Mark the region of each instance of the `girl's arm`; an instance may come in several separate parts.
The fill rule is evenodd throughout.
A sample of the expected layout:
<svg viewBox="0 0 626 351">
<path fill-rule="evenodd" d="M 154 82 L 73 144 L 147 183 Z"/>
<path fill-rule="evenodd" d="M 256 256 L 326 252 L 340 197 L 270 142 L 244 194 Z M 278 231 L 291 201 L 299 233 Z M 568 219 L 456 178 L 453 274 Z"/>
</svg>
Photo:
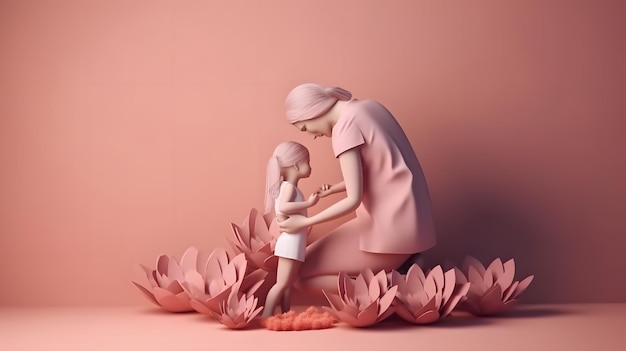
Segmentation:
<svg viewBox="0 0 626 351">
<path fill-rule="evenodd" d="M 311 195 L 308 200 L 299 202 L 292 202 L 291 200 L 295 198 L 296 190 L 294 184 L 287 183 L 281 186 L 285 187 L 284 188 L 282 193 L 278 200 L 278 209 L 280 213 L 287 214 L 291 214 L 298 213 L 303 210 L 316 204 L 319 198 L 317 194 Z"/>
<path fill-rule="evenodd" d="M 363 181 L 361 159 L 358 148 L 353 148 L 339 155 L 339 159 L 346 191 L 346 197 L 342 199 L 315 215 L 309 217 L 294 215 L 287 219 L 279 221 L 280 230 L 291 231 L 297 231 L 305 227 L 328 221 L 337 218 L 350 212 L 356 209 L 361 204 Z"/>
</svg>

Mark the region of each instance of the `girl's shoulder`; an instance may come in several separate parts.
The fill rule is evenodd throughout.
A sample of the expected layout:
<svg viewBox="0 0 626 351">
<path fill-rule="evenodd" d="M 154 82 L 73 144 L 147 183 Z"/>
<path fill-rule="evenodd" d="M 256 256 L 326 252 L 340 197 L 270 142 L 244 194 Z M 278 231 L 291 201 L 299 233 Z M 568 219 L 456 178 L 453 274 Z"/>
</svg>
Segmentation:
<svg viewBox="0 0 626 351">
<path fill-rule="evenodd" d="M 286 181 L 282 181 L 280 185 L 281 190 L 286 189 L 297 189 L 295 185 L 291 183 Z"/>
<path fill-rule="evenodd" d="M 282 181 L 280 186 L 280 190 L 283 191 L 285 190 L 294 191 L 298 193 L 301 193 L 300 189 L 295 185 L 291 183 L 286 181 Z"/>
</svg>

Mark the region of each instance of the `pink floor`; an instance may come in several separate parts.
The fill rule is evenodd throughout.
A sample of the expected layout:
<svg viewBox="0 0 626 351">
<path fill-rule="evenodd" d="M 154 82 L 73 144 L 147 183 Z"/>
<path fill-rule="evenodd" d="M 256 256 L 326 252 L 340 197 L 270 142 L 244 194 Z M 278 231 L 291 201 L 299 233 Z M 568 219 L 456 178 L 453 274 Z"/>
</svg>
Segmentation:
<svg viewBox="0 0 626 351">
<path fill-rule="evenodd" d="M 413 326 L 393 317 L 369 329 L 353 329 L 341 324 L 326 330 L 295 332 L 277 332 L 256 328 L 240 331 L 232 331 L 195 313 L 179 314 L 163 313 L 148 306 L 105 308 L 0 308 L 0 351 L 25 350 L 166 350 L 170 351 L 207 350 L 359 350 L 470 350 L 626 350 L 626 304 L 578 304 L 574 305 L 523 305 L 505 316 L 494 318 L 478 318 L 458 313 L 437 324 L 429 326 Z"/>
</svg>

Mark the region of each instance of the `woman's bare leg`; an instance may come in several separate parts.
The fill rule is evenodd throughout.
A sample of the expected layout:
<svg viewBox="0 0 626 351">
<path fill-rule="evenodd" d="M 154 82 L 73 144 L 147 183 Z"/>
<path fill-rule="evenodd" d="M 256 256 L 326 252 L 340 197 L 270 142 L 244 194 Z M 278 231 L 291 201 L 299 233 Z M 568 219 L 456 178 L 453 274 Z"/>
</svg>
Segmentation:
<svg viewBox="0 0 626 351">
<path fill-rule="evenodd" d="M 364 252 L 359 249 L 359 232 L 358 223 L 346 223 L 313 244 L 307 250 L 306 260 L 302 265 L 296 287 L 303 292 L 316 295 L 321 295 L 323 290 L 329 293 L 337 293 L 338 280 L 337 276 L 339 272 L 356 275 L 366 268 L 370 269 L 375 273 L 384 270 L 398 269 L 412 254 L 384 254 Z"/>
<path fill-rule="evenodd" d="M 286 258 L 279 257 L 279 260 L 277 270 L 276 282 L 268 293 L 262 317 L 268 317 L 272 316 L 275 308 L 286 290 L 292 286 L 297 278 L 298 272 L 302 262 Z"/>
</svg>

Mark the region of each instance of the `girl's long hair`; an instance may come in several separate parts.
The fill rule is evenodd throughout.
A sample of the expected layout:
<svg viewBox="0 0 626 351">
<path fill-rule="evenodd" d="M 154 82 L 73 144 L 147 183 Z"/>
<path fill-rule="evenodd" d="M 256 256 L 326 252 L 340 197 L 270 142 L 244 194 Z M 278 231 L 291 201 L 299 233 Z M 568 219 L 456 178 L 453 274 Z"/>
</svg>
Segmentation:
<svg viewBox="0 0 626 351">
<path fill-rule="evenodd" d="M 301 144 L 293 141 L 287 141 L 279 144 L 275 149 L 267 164 L 266 188 L 265 197 L 265 213 L 270 213 L 274 211 L 274 204 L 280 189 L 280 185 L 282 181 L 281 168 L 290 167 L 300 162 L 309 158 L 309 152 L 307 148 Z"/>
<path fill-rule="evenodd" d="M 352 94 L 347 90 L 337 87 L 332 87 L 326 88 L 314 83 L 306 83 L 298 86 L 291 90 L 286 99 L 285 103 L 287 119 L 291 124 L 297 122 L 312 119 L 321 116 L 330 110 L 338 100 L 347 101 L 352 98 Z"/>
</svg>

